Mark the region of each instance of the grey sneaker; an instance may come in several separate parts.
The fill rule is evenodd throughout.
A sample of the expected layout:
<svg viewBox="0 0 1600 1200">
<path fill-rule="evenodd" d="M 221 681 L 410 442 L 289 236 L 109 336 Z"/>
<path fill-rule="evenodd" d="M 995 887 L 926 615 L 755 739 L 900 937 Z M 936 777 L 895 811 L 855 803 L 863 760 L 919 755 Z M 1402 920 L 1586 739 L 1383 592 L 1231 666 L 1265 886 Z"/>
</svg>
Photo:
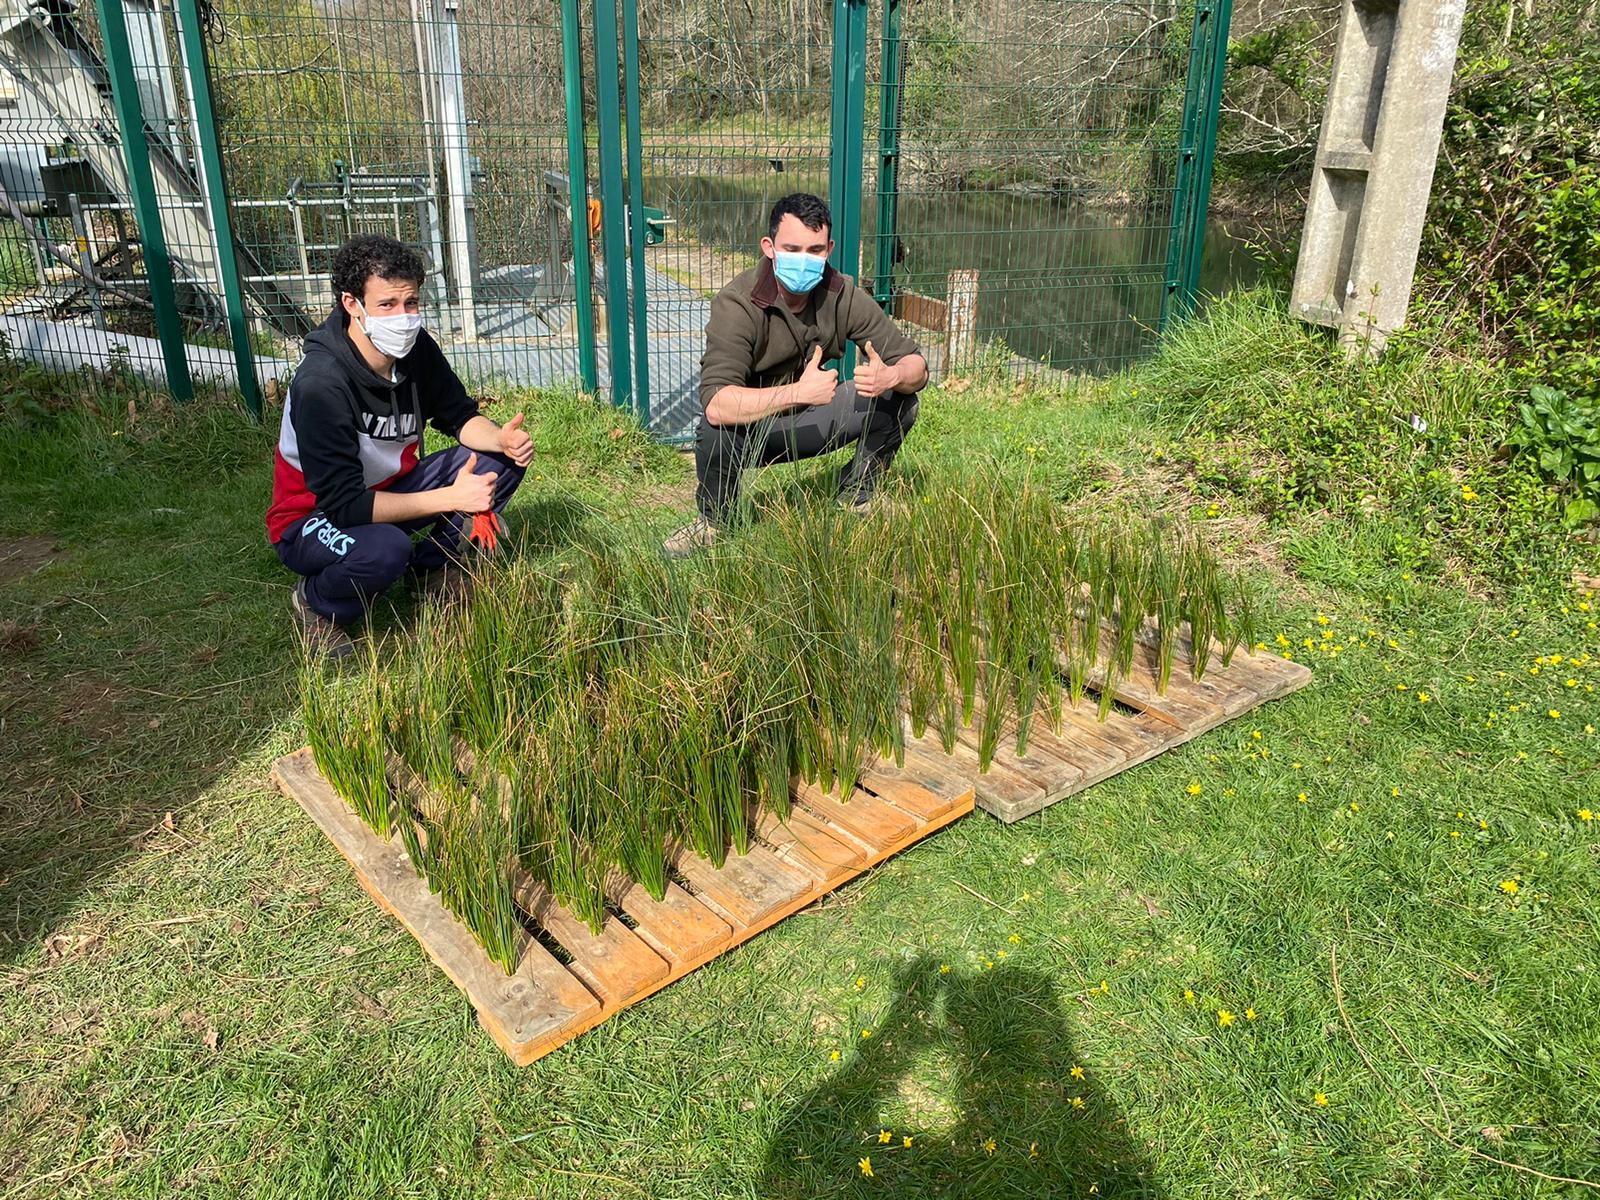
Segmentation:
<svg viewBox="0 0 1600 1200">
<path fill-rule="evenodd" d="M 312 654 L 334 659 L 342 659 L 354 651 L 355 643 L 348 633 L 336 623 L 311 609 L 306 599 L 304 577 L 296 581 L 290 597 L 291 608 L 308 651 Z"/>
<path fill-rule="evenodd" d="M 693 521 L 677 530 L 663 542 L 662 549 L 667 556 L 675 559 L 684 558 L 710 547 L 718 536 L 716 527 L 703 516 L 696 516 Z"/>
</svg>

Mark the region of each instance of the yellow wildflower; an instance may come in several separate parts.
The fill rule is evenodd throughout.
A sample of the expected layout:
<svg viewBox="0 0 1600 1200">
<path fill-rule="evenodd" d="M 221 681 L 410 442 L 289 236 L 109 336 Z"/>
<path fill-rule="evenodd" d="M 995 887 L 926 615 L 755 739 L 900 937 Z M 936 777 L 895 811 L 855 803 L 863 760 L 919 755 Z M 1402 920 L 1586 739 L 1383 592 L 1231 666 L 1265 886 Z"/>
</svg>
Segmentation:
<svg viewBox="0 0 1600 1200">
<path fill-rule="evenodd" d="M 1580 820 L 1587 822 L 1594 820 L 1593 811 L 1587 808 L 1578 809 L 1578 816 Z"/>
<path fill-rule="evenodd" d="M 1071 1098 L 1071 1107 L 1075 1110 L 1082 1110 L 1085 1106 L 1085 1101 L 1080 1097 L 1075 1096 Z"/>
<path fill-rule="evenodd" d="M 860 1035 L 862 1039 L 868 1039 L 873 1035 L 873 1031 L 869 1028 L 863 1028 Z"/>
<path fill-rule="evenodd" d="M 859 1159 L 858 1165 L 861 1173 L 865 1178 L 873 1178 L 873 1170 L 870 1156 Z"/>
<path fill-rule="evenodd" d="M 902 1146 L 907 1149 L 911 1148 L 913 1144 L 913 1136 L 907 1135 L 902 1138 Z"/>
<path fill-rule="evenodd" d="M 1298 802 L 1302 804 L 1308 804 L 1308 794 L 1302 791 L 1298 795 Z"/>
<path fill-rule="evenodd" d="M 1203 790 L 1201 785 L 1197 782 L 1191 782 L 1186 790 L 1189 795 L 1194 796 L 1198 796 Z"/>
<path fill-rule="evenodd" d="M 1321 1092 L 1316 1092 L 1313 1098 L 1313 1103 L 1317 1106 L 1326 1108 L 1329 1102 L 1327 1096 Z"/>
<path fill-rule="evenodd" d="M 866 982 L 865 977 L 858 977 L 855 982 L 855 988 L 858 990 L 862 990 L 865 986 Z"/>
<path fill-rule="evenodd" d="M 950 965 L 947 963 L 941 963 L 939 970 L 941 975 L 946 975 L 950 973 L 951 969 Z"/>
<path fill-rule="evenodd" d="M 1030 1143 L 1029 1154 L 1030 1159 L 1037 1159 L 1039 1156 L 1037 1144 L 1038 1143 L 1034 1142 Z"/>
<path fill-rule="evenodd" d="M 1196 995 L 1192 989 L 1185 989 L 1183 993 L 1183 998 L 1185 1002 L 1192 1004 L 1196 1002 Z"/>
<path fill-rule="evenodd" d="M 1247 1007 L 1244 1014 L 1247 1021 L 1251 1021 L 1256 1020 L 1257 1014 L 1253 1007 Z"/>
<path fill-rule="evenodd" d="M 834 1048 L 830 1054 L 830 1061 L 836 1063 L 840 1061 L 842 1056 L 840 1049 Z"/>
<path fill-rule="evenodd" d="M 989 1137 L 981 1144 L 987 1154 L 991 1155 L 995 1152 L 996 1146 L 995 1138 Z"/>
<path fill-rule="evenodd" d="M 1083 1068 L 1077 1064 L 1071 1067 L 1069 1074 L 1073 1079 L 1082 1080 L 1085 1078 L 1085 1072 Z"/>
<path fill-rule="evenodd" d="M 1013 945 L 1020 945 L 1021 939 L 1018 934 L 1013 933 L 1008 939 L 1009 943 Z"/>
<path fill-rule="evenodd" d="M 1552 707 L 1548 712 L 1549 719 L 1559 719 L 1561 716 L 1561 711 Z"/>
<path fill-rule="evenodd" d="M 887 1144 L 891 1142 L 893 1138 L 892 1131 L 885 1129 L 880 1129 L 878 1136 L 878 1140 L 880 1144 Z"/>
<path fill-rule="evenodd" d="M 1360 812 L 1360 805 L 1356 802 L 1351 802 L 1349 806 L 1351 812 Z"/>
<path fill-rule="evenodd" d="M 1222 1009 L 1218 1011 L 1217 1018 L 1219 1027 L 1225 1028 L 1231 1025 L 1234 1021 L 1234 1015 L 1228 1010 Z"/>
<path fill-rule="evenodd" d="M 1516 895 L 1520 889 L 1519 883 L 1514 879 L 1508 879 L 1502 881 L 1499 886 L 1501 891 L 1508 895 Z"/>
</svg>

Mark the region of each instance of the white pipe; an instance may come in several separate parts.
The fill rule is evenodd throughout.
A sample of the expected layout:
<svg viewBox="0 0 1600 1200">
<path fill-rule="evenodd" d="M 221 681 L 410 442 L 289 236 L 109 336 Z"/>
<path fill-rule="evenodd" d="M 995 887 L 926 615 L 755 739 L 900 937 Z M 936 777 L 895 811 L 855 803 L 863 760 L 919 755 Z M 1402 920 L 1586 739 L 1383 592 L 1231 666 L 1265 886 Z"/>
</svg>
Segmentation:
<svg viewBox="0 0 1600 1200">
<path fill-rule="evenodd" d="M 437 0 L 439 18 L 436 26 L 438 55 L 439 117 L 442 128 L 449 204 L 451 258 L 463 340 L 474 341 L 477 337 L 474 296 L 471 206 L 471 181 L 458 33 L 455 16 L 455 0 Z"/>
</svg>

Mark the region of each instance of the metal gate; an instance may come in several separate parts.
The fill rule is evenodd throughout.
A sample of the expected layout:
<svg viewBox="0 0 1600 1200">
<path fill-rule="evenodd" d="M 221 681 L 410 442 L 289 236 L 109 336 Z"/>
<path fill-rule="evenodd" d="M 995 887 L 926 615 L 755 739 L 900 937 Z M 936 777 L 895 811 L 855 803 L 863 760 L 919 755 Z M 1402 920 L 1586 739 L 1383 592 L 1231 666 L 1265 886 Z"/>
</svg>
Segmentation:
<svg viewBox="0 0 1600 1200">
<path fill-rule="evenodd" d="M 256 412 L 294 367 L 300 337 L 331 310 L 330 252 L 351 233 L 381 229 L 416 245 L 428 262 L 427 321 L 462 374 L 485 389 L 577 383 L 635 411 L 662 438 L 686 437 L 698 417 L 697 376 L 710 297 L 754 260 L 771 201 L 792 190 L 826 194 L 835 213 L 836 267 L 858 278 L 923 344 L 936 373 L 1113 370 L 1150 348 L 1161 324 L 1194 302 L 1228 20 L 1227 0 L 1155 0 L 1135 6 L 1064 0 L 973 8 L 953 0 L 794 0 L 756 7 L 711 0 L 408 0 L 128 0 L 0 0 L 0 85 L 1 180 L 0 325 L 11 351 L 69 368 L 117 366 L 186 396 L 196 384 L 238 388 Z"/>
</svg>

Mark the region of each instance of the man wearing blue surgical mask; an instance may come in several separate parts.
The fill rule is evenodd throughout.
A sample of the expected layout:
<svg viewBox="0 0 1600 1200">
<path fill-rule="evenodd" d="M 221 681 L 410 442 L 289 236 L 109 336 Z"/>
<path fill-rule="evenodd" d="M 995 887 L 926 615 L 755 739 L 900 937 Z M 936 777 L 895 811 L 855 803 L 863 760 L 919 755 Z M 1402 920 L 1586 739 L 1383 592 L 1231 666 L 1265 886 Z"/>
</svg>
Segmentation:
<svg viewBox="0 0 1600 1200">
<path fill-rule="evenodd" d="M 374 598 L 408 571 L 430 592 L 455 593 L 465 580 L 458 567 L 470 525 L 492 546 L 501 513 L 534 454 L 520 414 L 502 427 L 483 415 L 422 325 L 420 294 L 425 274 L 422 259 L 401 241 L 379 235 L 354 237 L 337 251 L 331 268 L 335 305 L 328 319 L 305 338 L 305 352 L 285 398 L 275 461 L 273 499 L 266 520 L 269 538 L 283 563 L 299 576 L 290 595 L 291 610 L 311 646 L 337 657 L 354 648 L 347 629 L 361 619 Z M 422 457 L 422 427 L 426 423 L 457 443 Z"/>
<path fill-rule="evenodd" d="M 837 498 L 842 506 L 864 511 L 917 416 L 917 394 L 928 382 L 927 364 L 914 341 L 901 332 L 873 298 L 826 263 L 833 248 L 830 213 L 824 200 L 799 192 L 779 200 L 772 209 L 759 263 L 730 282 L 712 302 L 699 389 L 703 411 L 696 442 L 698 518 L 669 537 L 663 548 L 672 556 L 687 555 L 709 544 L 737 505 L 742 473 L 747 468 L 810 458 L 854 445 L 855 454 L 841 475 Z M 852 381 L 842 384 L 832 366 L 852 343 L 862 352 Z"/>
</svg>

